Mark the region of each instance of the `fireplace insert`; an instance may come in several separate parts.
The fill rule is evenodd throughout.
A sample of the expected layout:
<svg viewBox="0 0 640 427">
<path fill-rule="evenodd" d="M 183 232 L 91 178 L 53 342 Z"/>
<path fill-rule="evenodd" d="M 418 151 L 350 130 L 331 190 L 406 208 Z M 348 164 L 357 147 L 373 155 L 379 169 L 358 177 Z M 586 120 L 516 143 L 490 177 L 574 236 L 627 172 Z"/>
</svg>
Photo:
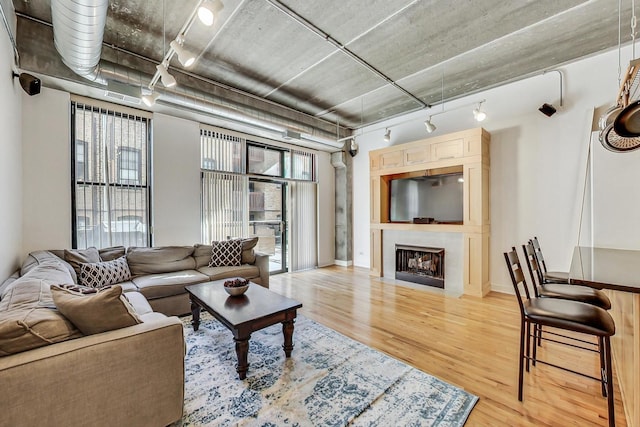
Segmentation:
<svg viewBox="0 0 640 427">
<path fill-rule="evenodd" d="M 395 245 L 396 266 L 395 277 L 397 279 L 444 289 L 444 258 L 445 252 L 443 248 L 437 248 L 402 245 Z"/>
</svg>

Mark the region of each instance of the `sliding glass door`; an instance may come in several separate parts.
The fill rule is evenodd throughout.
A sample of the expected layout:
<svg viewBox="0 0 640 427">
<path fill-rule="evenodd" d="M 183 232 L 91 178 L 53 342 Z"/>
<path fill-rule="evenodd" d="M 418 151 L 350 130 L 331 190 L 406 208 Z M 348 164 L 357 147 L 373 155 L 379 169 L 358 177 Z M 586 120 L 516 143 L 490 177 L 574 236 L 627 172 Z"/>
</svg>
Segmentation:
<svg viewBox="0 0 640 427">
<path fill-rule="evenodd" d="M 249 230 L 250 236 L 255 236 L 259 238 L 256 251 L 270 255 L 270 273 L 279 273 L 288 271 L 287 258 L 288 241 L 286 210 L 286 183 L 252 178 L 249 181 Z"/>
</svg>

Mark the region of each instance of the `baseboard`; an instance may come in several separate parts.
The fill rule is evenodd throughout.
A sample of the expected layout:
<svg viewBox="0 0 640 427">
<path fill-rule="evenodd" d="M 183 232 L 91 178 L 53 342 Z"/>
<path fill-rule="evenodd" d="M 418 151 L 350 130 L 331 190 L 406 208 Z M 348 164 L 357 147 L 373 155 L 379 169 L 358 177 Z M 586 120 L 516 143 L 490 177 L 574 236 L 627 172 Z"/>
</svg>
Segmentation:
<svg viewBox="0 0 640 427">
<path fill-rule="evenodd" d="M 491 287 L 491 291 L 508 294 L 514 294 L 513 286 L 511 285 L 492 284 Z"/>
<path fill-rule="evenodd" d="M 348 267 L 353 265 L 353 261 L 352 260 L 348 261 L 338 260 L 334 260 L 334 264 L 339 266 Z"/>
</svg>

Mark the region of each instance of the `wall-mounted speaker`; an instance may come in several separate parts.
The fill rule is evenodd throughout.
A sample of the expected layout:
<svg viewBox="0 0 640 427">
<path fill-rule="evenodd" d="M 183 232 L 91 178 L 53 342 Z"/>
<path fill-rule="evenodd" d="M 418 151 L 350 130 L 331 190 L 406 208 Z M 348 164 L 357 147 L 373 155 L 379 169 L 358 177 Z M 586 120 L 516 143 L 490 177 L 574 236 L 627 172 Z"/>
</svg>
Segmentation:
<svg viewBox="0 0 640 427">
<path fill-rule="evenodd" d="M 26 73 L 22 73 L 18 74 L 14 73 L 13 76 L 15 77 L 19 77 L 19 81 L 21 86 L 26 93 L 31 96 L 39 94 L 41 89 L 41 81 L 36 77 L 32 75 Z"/>
</svg>

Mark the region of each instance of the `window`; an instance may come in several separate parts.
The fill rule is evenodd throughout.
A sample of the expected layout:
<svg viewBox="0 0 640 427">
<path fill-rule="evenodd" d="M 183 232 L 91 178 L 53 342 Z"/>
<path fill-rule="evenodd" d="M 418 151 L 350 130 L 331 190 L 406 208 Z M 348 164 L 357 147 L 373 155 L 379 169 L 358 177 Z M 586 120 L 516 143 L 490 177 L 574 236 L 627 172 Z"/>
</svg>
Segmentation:
<svg viewBox="0 0 640 427">
<path fill-rule="evenodd" d="M 75 146 L 76 150 L 75 155 L 75 176 L 76 180 L 84 181 L 87 174 L 87 165 L 86 158 L 87 144 L 85 141 L 77 140 Z"/>
<path fill-rule="evenodd" d="M 74 175 L 72 195 L 73 248 L 86 248 L 92 246 L 100 248 L 119 245 L 128 246 L 150 246 L 149 200 L 150 188 L 148 177 L 149 153 L 149 130 L 150 120 L 146 113 L 124 108 L 120 110 L 110 106 L 94 106 L 75 100 L 72 104 L 72 139 L 75 143 L 72 162 Z"/>
<path fill-rule="evenodd" d="M 247 148 L 248 164 L 247 171 L 251 174 L 257 174 L 278 177 L 282 177 L 283 168 L 282 167 L 284 150 L 276 149 L 271 147 L 254 145 L 248 145 Z"/>
<path fill-rule="evenodd" d="M 141 152 L 139 149 L 127 147 L 120 147 L 118 150 L 118 179 L 121 184 L 139 184 L 141 177 L 141 168 L 142 164 L 141 157 Z"/>
</svg>

